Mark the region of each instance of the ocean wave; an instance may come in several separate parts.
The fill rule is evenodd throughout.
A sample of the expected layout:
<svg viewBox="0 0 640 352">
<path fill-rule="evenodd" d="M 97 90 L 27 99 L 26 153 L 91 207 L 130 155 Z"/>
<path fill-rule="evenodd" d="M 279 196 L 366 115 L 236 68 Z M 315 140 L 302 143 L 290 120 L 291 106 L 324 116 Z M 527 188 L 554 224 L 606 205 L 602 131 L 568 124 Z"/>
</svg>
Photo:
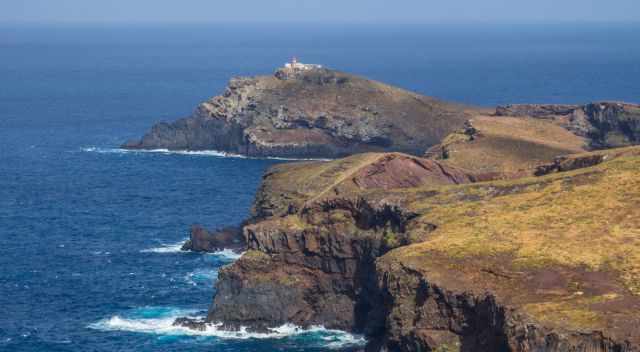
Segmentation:
<svg viewBox="0 0 640 352">
<path fill-rule="evenodd" d="M 199 253 L 195 252 L 182 250 L 182 247 L 187 239 L 181 241 L 176 243 L 160 244 L 159 246 L 146 249 L 140 250 L 141 253 L 157 253 L 161 254 L 182 253 Z M 245 253 L 237 253 L 230 249 L 222 249 L 224 250 L 209 253 L 205 253 L 205 254 L 217 257 L 226 260 L 233 261 L 238 259 Z"/>
<path fill-rule="evenodd" d="M 245 252 L 239 253 L 237 253 L 232 250 L 228 249 L 222 249 L 224 250 L 214 252 L 212 253 L 207 253 L 210 255 L 221 257 L 224 259 L 232 260 L 236 260 L 240 258 L 244 253 Z"/>
<path fill-rule="evenodd" d="M 365 345 L 366 340 L 363 336 L 352 334 L 338 330 L 327 329 L 321 326 L 315 326 L 305 329 L 291 324 L 287 324 L 271 329 L 267 332 L 250 332 L 245 328 L 235 331 L 227 331 L 221 329 L 222 324 L 208 324 L 204 330 L 195 330 L 180 326 L 173 326 L 175 319 L 182 317 L 188 317 L 194 319 L 203 319 L 200 311 L 168 307 L 145 307 L 120 315 L 116 315 L 89 325 L 91 329 L 103 331 L 124 331 L 159 335 L 182 336 L 204 336 L 217 338 L 242 340 L 249 339 L 300 339 L 306 346 L 310 343 L 331 348 L 340 348 Z"/>
<path fill-rule="evenodd" d="M 202 150 L 198 151 L 184 150 L 154 149 L 147 150 L 143 149 L 104 148 L 98 147 L 85 147 L 80 149 L 84 152 L 92 152 L 104 154 L 109 154 L 113 153 L 118 154 L 152 153 L 170 155 L 180 155 L 203 156 L 226 158 L 255 159 L 284 160 L 282 161 L 329 161 L 332 159 L 316 158 L 296 158 L 274 157 L 249 157 L 245 155 L 238 154 L 214 150 Z"/>
<path fill-rule="evenodd" d="M 185 277 L 185 281 L 189 284 L 196 286 L 200 284 L 204 284 L 211 285 L 218 277 L 218 269 L 198 269 L 194 271 L 189 273 Z"/>
<path fill-rule="evenodd" d="M 182 252 L 182 247 L 186 239 L 179 242 L 170 244 L 161 244 L 160 246 L 147 249 L 140 250 L 141 253 L 158 253 L 162 254 L 175 253 L 185 252 L 183 250 Z"/>
</svg>

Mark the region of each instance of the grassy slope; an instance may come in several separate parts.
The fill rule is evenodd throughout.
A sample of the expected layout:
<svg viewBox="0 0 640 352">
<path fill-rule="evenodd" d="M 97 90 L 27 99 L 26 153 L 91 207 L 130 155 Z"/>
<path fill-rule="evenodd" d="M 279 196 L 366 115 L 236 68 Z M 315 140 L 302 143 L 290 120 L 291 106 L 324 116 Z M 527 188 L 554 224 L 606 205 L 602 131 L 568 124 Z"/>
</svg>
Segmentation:
<svg viewBox="0 0 640 352">
<path fill-rule="evenodd" d="M 557 156 L 585 151 L 586 141 L 553 122 L 541 119 L 485 116 L 476 116 L 471 121 L 478 134 L 474 140 L 469 140 L 467 136 L 459 133 L 455 133 L 447 137 L 441 145 L 448 150 L 449 157 L 443 162 L 451 165 L 479 172 L 514 172 L 532 167 L 551 160 Z"/>
<path fill-rule="evenodd" d="M 365 130 L 387 131 L 397 145 L 394 150 L 417 150 L 437 143 L 454 129 L 461 127 L 465 120 L 484 110 L 443 101 L 354 75 L 331 70 L 306 71 L 299 79 L 280 80 L 272 76 L 258 76 L 260 89 L 255 100 L 257 110 L 268 111 L 286 106 L 289 116 L 294 117 L 300 116 L 304 120 L 314 121 L 321 116 L 346 121 L 341 128 L 361 132 Z M 303 136 L 298 136 L 300 129 L 288 129 L 274 128 L 271 121 L 261 120 L 255 122 L 259 127 L 255 132 L 270 143 L 288 143 L 297 141 L 302 142 L 312 138 L 321 130 L 302 128 L 308 133 Z M 316 83 L 328 77 L 343 83 Z"/>
<path fill-rule="evenodd" d="M 428 190 L 418 189 L 403 192 L 409 200 L 409 208 L 421 214 L 420 221 L 432 223 L 439 227 L 423 242 L 399 249 L 390 255 L 390 260 L 397 260 L 425 273 L 426 277 L 446 287 L 477 292 L 491 291 L 508 304 L 549 325 L 573 329 L 601 329 L 617 335 L 630 334 L 637 341 L 639 337 L 633 327 L 640 322 L 640 180 L 640 149 L 630 147 L 629 154 L 593 167 L 536 178 L 527 178 L 511 181 L 500 181 L 441 188 L 427 198 L 419 196 Z"/>
</svg>

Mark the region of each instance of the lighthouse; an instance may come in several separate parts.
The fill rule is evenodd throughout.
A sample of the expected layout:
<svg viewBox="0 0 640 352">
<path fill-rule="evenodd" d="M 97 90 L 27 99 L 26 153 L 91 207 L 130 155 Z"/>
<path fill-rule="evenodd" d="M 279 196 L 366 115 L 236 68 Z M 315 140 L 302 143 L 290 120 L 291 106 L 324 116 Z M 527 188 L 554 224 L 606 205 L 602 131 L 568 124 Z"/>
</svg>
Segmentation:
<svg viewBox="0 0 640 352">
<path fill-rule="evenodd" d="M 322 67 L 321 65 L 313 64 L 304 64 L 298 61 L 297 57 L 293 56 L 295 57 L 292 57 L 291 62 L 287 63 L 284 64 L 285 69 L 288 69 L 296 71 L 303 71 L 320 68 Z"/>
</svg>

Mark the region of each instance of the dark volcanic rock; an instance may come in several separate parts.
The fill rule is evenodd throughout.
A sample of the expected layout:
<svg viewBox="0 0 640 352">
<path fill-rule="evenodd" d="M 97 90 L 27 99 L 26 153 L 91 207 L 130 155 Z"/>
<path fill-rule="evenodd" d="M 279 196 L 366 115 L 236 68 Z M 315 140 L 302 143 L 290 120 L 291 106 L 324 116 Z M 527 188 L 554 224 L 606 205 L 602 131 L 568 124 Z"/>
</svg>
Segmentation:
<svg viewBox="0 0 640 352">
<path fill-rule="evenodd" d="M 470 291 L 460 291 L 452 290 L 432 282 L 420 272 L 400 264 L 383 260 L 378 266 L 379 287 L 383 295 L 384 309 L 386 314 L 385 333 L 369 343 L 369 351 L 488 351 L 510 351 L 527 352 L 531 351 L 560 352 L 568 351 L 619 352 L 639 351 L 639 347 L 621 339 L 615 340 L 605 336 L 600 331 L 589 331 L 581 332 L 547 328 L 506 307 L 494 296 L 490 293 L 475 294 Z"/>
<path fill-rule="evenodd" d="M 198 331 L 202 331 L 206 330 L 206 326 L 207 326 L 206 322 L 202 320 L 184 317 L 183 318 L 179 318 L 174 321 L 173 326 L 179 326 L 188 328 L 194 330 Z"/>
<path fill-rule="evenodd" d="M 125 143 L 123 148 L 140 149 L 204 150 L 209 149 L 254 156 L 307 157 L 331 158 L 369 151 L 397 151 L 420 154 L 429 146 L 437 143 L 451 131 L 462 126 L 472 113 L 465 107 L 441 101 L 363 78 L 327 69 L 314 69 L 289 75 L 280 69 L 274 76 L 232 79 L 224 93 L 201 104 L 191 116 L 172 123 L 158 123 L 143 138 Z"/>
<path fill-rule="evenodd" d="M 216 288 L 217 294 L 207 319 L 211 324 L 220 322 L 230 329 L 237 329 L 243 326 L 258 331 L 288 323 L 305 327 L 316 325 L 352 331 L 366 331 L 380 329 L 383 318 L 375 308 L 381 302 L 375 286 L 375 259 L 392 248 L 409 242 L 402 234 L 411 216 L 398 209 L 386 208 L 375 209 L 365 203 L 355 204 L 345 201 L 305 210 L 305 216 L 320 223 L 307 229 L 295 229 L 281 219 L 268 220 L 245 228 L 249 251 L 233 265 L 221 270 Z M 346 222 L 324 219 L 327 212 L 353 219 Z M 394 228 L 394 238 L 383 230 Z"/>
<path fill-rule="evenodd" d="M 572 113 L 581 106 L 575 105 L 564 105 L 542 104 L 512 104 L 510 105 L 497 106 L 496 111 L 496 116 L 511 116 L 526 117 L 524 116 L 539 118 L 552 118 L 555 116 L 564 116 L 572 114 Z"/>
<path fill-rule="evenodd" d="M 197 252 L 215 252 L 227 249 L 237 252 L 241 252 L 245 250 L 246 244 L 240 227 L 229 227 L 211 232 L 208 231 L 199 225 L 193 225 L 191 229 L 190 239 L 186 241 L 181 250 L 189 250 Z"/>
</svg>

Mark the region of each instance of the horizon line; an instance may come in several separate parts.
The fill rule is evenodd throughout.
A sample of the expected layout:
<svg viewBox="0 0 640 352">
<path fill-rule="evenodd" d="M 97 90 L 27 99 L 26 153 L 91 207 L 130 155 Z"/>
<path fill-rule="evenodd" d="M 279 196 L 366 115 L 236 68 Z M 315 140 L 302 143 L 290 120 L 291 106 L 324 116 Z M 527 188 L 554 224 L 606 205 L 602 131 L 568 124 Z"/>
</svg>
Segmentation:
<svg viewBox="0 0 640 352">
<path fill-rule="evenodd" d="M 205 21 L 166 21 L 160 20 L 126 21 L 81 21 L 72 20 L 68 21 L 40 21 L 30 20 L 4 21 L 0 20 L 0 26 L 111 26 L 115 25 L 128 26 L 201 26 L 224 25 L 249 25 L 272 26 L 303 25 L 311 26 L 328 24 L 361 26 L 366 25 L 391 26 L 421 26 L 444 25 L 474 25 L 478 26 L 505 25 L 523 26 L 546 25 L 640 25 L 640 20 L 597 20 L 593 19 L 553 20 L 492 20 L 474 19 L 472 20 L 437 21 L 387 21 L 365 20 L 335 20 L 299 21 L 293 20 L 281 21 L 261 20 L 257 21 L 235 20 Z"/>
</svg>

